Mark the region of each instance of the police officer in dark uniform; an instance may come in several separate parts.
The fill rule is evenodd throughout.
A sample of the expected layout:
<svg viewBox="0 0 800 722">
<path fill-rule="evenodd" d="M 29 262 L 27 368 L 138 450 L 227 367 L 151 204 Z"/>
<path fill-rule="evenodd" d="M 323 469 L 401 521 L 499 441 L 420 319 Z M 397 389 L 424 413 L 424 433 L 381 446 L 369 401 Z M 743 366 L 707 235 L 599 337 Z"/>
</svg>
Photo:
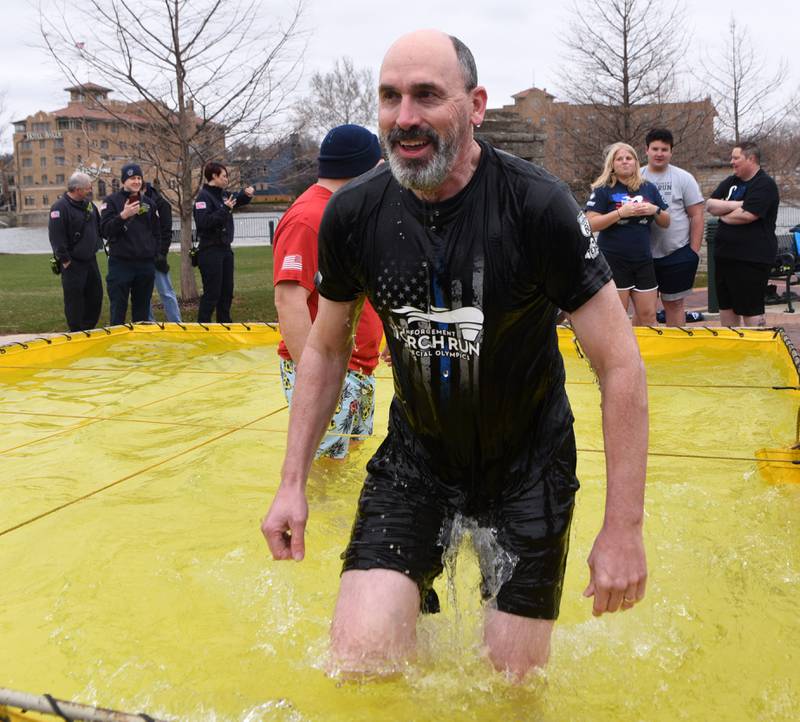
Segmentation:
<svg viewBox="0 0 800 722">
<path fill-rule="evenodd" d="M 204 169 L 205 182 L 194 203 L 194 216 L 198 239 L 198 262 L 203 284 L 203 292 L 198 309 L 198 322 L 209 322 L 216 308 L 216 322 L 223 323 L 231 322 L 230 310 L 233 297 L 234 256 L 231 247 L 234 233 L 233 210 L 250 202 L 254 193 L 253 187 L 249 186 L 235 194 L 225 193 L 229 181 L 226 167 L 220 163 L 208 162 Z"/>
<path fill-rule="evenodd" d="M 64 297 L 64 307 L 67 324 L 70 331 L 78 331 L 96 328 L 101 313 L 103 292 L 101 276 L 96 259 L 96 252 L 102 247 L 99 213 L 90 199 L 92 188 L 91 178 L 83 173 L 75 172 L 69 179 L 66 193 L 59 197 L 50 210 L 48 232 L 55 259 L 54 271 L 60 273 Z"/>
<path fill-rule="evenodd" d="M 153 202 L 142 196 L 143 182 L 142 170 L 139 165 L 131 163 L 123 166 L 121 174 L 122 189 L 106 197 L 101 208 L 101 232 L 108 242 L 109 260 L 108 264 L 107 289 L 111 308 L 110 319 L 111 326 L 125 323 L 129 295 L 131 300 L 131 317 L 133 322 L 147 321 L 149 316 L 149 306 L 154 285 L 155 259 L 159 251 L 160 229 L 156 207 Z"/>
</svg>

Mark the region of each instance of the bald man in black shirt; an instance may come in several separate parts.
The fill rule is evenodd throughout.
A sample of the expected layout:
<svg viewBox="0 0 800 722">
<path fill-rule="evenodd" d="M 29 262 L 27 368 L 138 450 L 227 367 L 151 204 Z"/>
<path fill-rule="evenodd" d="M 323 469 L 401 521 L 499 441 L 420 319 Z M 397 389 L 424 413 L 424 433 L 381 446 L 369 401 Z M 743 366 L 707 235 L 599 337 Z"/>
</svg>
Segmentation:
<svg viewBox="0 0 800 722">
<path fill-rule="evenodd" d="M 459 40 L 435 31 L 422 31 L 402 37 L 387 51 L 379 79 L 379 126 L 389 161 L 340 190 L 328 203 L 319 234 L 320 306 L 300 363 L 281 484 L 261 527 L 275 559 L 302 559 L 308 511 L 304 488 L 316 446 L 330 417 L 349 356 L 353 323 L 366 296 L 382 319 L 393 362 L 395 392 L 386 439 L 370 461 L 344 565 L 332 630 L 333 665 L 344 671 L 385 671 L 413 656 L 417 613 L 438 609 L 431 583 L 442 570 L 442 557 L 460 518 L 472 519 L 494 552 L 481 588 L 486 603 L 485 642 L 493 665 L 519 678 L 547 661 L 552 626 L 559 609 L 575 490 L 575 443 L 555 325 L 557 308 L 565 309 L 601 383 L 608 480 L 605 520 L 589 559 L 590 581 L 585 594 L 594 597 L 594 614 L 630 608 L 643 597 L 647 575 L 642 533 L 647 434 L 647 402 L 643 367 L 628 319 L 583 214 L 563 184 L 543 170 L 473 139 L 473 127 L 481 123 L 487 103 L 469 50 Z"/>
</svg>

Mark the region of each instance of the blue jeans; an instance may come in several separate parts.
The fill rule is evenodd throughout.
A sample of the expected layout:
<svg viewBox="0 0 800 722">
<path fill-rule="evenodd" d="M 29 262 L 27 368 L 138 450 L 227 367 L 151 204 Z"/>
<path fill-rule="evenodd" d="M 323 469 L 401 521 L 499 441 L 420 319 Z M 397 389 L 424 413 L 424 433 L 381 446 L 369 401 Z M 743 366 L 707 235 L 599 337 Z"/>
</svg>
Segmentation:
<svg viewBox="0 0 800 722">
<path fill-rule="evenodd" d="M 169 274 L 156 270 L 155 273 L 155 287 L 158 292 L 162 304 L 164 309 L 166 321 L 181 323 L 182 321 L 179 307 L 176 295 L 172 285 Z M 152 304 L 151 302 L 149 313 L 149 321 L 155 320 L 152 310 Z"/>
</svg>

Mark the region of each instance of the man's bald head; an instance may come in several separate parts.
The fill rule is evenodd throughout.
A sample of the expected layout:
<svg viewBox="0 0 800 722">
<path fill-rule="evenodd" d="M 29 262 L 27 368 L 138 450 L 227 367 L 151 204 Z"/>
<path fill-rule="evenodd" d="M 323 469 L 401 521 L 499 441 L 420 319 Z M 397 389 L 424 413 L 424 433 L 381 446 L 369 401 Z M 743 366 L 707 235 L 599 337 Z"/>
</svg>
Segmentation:
<svg viewBox="0 0 800 722">
<path fill-rule="evenodd" d="M 476 87 L 478 83 L 477 69 L 473 54 L 470 50 L 461 40 L 456 37 L 437 30 L 420 30 L 402 36 L 389 48 L 384 59 L 384 63 L 401 58 L 417 57 L 423 50 L 432 55 L 438 55 L 440 61 L 445 62 L 449 60 L 454 61 L 463 81 L 464 89 L 467 93 Z"/>
<path fill-rule="evenodd" d="M 473 172 L 480 154 L 480 146 L 474 141 L 473 128 L 481 123 L 486 109 L 486 91 L 478 85 L 472 54 L 461 41 L 437 30 L 421 30 L 401 37 L 388 49 L 380 71 L 379 94 L 379 123 L 380 135 L 393 174 L 401 185 L 427 197 L 447 197 L 460 189 Z"/>
</svg>

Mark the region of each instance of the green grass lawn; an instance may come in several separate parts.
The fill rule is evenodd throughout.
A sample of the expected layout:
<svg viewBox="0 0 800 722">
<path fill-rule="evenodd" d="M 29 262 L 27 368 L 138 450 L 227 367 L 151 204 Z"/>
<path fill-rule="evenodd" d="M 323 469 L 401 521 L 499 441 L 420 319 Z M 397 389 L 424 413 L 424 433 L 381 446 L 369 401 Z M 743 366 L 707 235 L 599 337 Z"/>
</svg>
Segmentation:
<svg viewBox="0 0 800 722">
<path fill-rule="evenodd" d="M 0 254 L 0 334 L 57 332 L 65 330 L 62 289 L 60 279 L 49 270 L 49 254 Z M 268 247 L 244 247 L 235 250 L 235 289 L 232 313 L 233 321 L 276 321 L 272 279 L 273 250 Z M 197 316 L 197 302 L 181 303 L 183 321 L 194 322 Z M 179 262 L 170 254 L 170 273 L 174 288 L 179 292 Z M 154 291 L 153 306 L 156 319 L 163 321 L 164 317 L 158 294 Z M 109 321 L 109 300 L 105 295 L 99 324 L 107 325 Z M 97 257 L 103 279 L 107 272 L 107 257 L 100 252 Z M 195 269 L 198 291 L 202 289 L 199 272 Z"/>
</svg>

